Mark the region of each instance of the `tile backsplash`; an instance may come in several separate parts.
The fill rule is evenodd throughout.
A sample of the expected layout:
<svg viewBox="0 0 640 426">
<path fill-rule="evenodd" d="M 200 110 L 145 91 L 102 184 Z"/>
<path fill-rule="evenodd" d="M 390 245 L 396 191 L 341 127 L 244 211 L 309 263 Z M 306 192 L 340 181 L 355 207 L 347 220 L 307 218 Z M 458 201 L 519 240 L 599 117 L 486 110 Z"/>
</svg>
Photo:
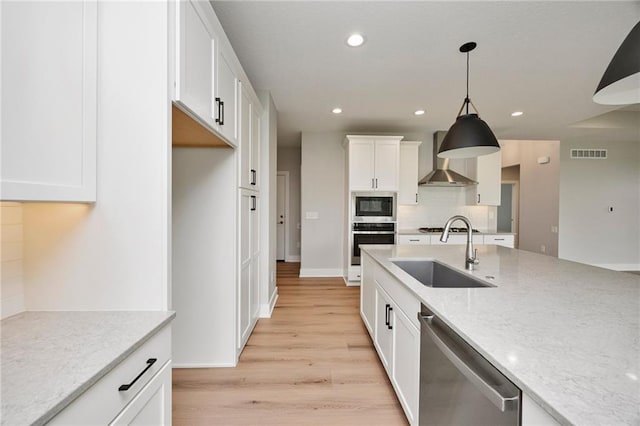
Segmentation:
<svg viewBox="0 0 640 426">
<path fill-rule="evenodd" d="M 431 187 L 419 186 L 418 191 L 419 205 L 398 205 L 398 230 L 415 229 L 421 227 L 443 227 L 448 219 L 454 215 L 464 215 L 471 221 L 473 227 L 482 232 L 492 232 L 496 230 L 497 224 L 497 206 L 466 206 L 466 189 L 462 187 L 453 188 L 441 187 Z M 460 221 L 453 226 L 464 226 Z"/>
<path fill-rule="evenodd" d="M 1 260 L 0 317 L 5 318 L 25 310 L 23 274 L 23 213 L 21 203 L 0 202 L 0 226 Z"/>
</svg>

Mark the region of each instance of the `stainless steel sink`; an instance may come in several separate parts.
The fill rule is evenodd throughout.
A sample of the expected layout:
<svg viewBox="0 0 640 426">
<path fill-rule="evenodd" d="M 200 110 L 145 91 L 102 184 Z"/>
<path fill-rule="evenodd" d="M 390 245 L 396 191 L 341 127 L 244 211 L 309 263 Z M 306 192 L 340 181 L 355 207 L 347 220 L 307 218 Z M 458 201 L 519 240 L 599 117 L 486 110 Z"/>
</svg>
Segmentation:
<svg viewBox="0 0 640 426">
<path fill-rule="evenodd" d="M 465 274 L 433 261 L 429 260 L 391 260 L 394 264 L 407 273 L 426 286 L 437 288 L 464 288 L 487 287 L 494 287 L 494 286 L 479 280 L 469 275 Z"/>
</svg>

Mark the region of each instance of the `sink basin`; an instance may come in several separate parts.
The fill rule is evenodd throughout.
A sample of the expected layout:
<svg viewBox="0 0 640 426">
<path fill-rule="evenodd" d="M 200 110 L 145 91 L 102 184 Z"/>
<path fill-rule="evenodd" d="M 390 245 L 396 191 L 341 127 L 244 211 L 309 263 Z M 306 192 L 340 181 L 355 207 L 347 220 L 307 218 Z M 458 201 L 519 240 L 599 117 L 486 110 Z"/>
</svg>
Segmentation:
<svg viewBox="0 0 640 426">
<path fill-rule="evenodd" d="M 426 260 L 396 260 L 391 262 L 426 286 L 437 288 L 464 288 L 487 287 L 495 287 L 471 276 L 452 269 L 437 262 Z"/>
</svg>

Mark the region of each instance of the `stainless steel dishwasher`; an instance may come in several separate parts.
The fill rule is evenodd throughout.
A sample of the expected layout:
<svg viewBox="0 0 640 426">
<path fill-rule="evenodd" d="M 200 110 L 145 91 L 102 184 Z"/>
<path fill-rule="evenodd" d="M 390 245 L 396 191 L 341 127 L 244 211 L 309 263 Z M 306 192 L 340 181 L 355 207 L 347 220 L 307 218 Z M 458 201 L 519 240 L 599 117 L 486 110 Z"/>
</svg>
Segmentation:
<svg viewBox="0 0 640 426">
<path fill-rule="evenodd" d="M 459 426 L 476 425 L 480 426 L 517 425 L 521 424 L 521 391 L 483 357 L 423 305 L 418 315 L 421 323 L 419 422 L 421 426 L 431 425 L 436 426 L 454 425 Z"/>
</svg>

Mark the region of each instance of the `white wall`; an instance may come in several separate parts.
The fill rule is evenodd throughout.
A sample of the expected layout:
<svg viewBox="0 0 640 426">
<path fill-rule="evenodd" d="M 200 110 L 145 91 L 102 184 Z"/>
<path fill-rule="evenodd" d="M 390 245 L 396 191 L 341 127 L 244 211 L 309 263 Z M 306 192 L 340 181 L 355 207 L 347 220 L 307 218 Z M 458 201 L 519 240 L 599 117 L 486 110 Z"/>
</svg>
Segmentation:
<svg viewBox="0 0 640 426">
<path fill-rule="evenodd" d="M 1 257 L 0 318 L 5 318 L 25 310 L 23 275 L 23 216 L 22 203 L 1 202 L 0 205 L 0 220 L 1 226 L 0 233 Z"/>
<path fill-rule="evenodd" d="M 344 194 L 345 176 L 344 168 L 345 154 L 342 144 L 345 133 L 324 133 L 302 132 L 301 154 L 301 276 L 342 276 L 344 259 L 343 249 L 345 220 L 344 214 L 345 192 Z M 307 213 L 317 213 L 318 219 L 306 219 Z"/>
<path fill-rule="evenodd" d="M 27 203 L 23 205 L 24 219 L 24 274 L 27 310 L 160 310 L 168 308 L 170 199 L 170 112 L 168 84 L 168 6 L 161 2 L 99 2 L 98 60 L 99 64 L 98 85 L 97 201 L 94 205 Z"/>
<path fill-rule="evenodd" d="M 560 168 L 559 141 L 527 140 L 501 140 L 503 168 L 519 165 L 519 207 L 518 248 L 529 251 L 546 254 L 552 256 L 558 256 L 558 239 L 559 185 Z M 539 164 L 538 159 L 542 157 L 549 157 L 549 162 L 545 164 Z"/>
<path fill-rule="evenodd" d="M 301 205 L 300 199 L 301 187 L 301 148 L 278 148 L 278 171 L 289 171 L 289 201 L 288 206 L 289 216 L 286 221 L 287 233 L 287 251 L 285 254 L 285 260 L 290 261 L 300 260 L 300 243 Z"/>
<path fill-rule="evenodd" d="M 618 270 L 640 270 L 640 141 L 622 142 L 607 140 L 589 142 L 576 139 L 561 141 L 560 193 L 560 214 L 559 257 Z M 607 148 L 609 157 L 605 160 L 573 160 L 569 158 L 571 148 Z M 613 212 L 609 212 L 609 207 L 613 207 Z"/>
</svg>

